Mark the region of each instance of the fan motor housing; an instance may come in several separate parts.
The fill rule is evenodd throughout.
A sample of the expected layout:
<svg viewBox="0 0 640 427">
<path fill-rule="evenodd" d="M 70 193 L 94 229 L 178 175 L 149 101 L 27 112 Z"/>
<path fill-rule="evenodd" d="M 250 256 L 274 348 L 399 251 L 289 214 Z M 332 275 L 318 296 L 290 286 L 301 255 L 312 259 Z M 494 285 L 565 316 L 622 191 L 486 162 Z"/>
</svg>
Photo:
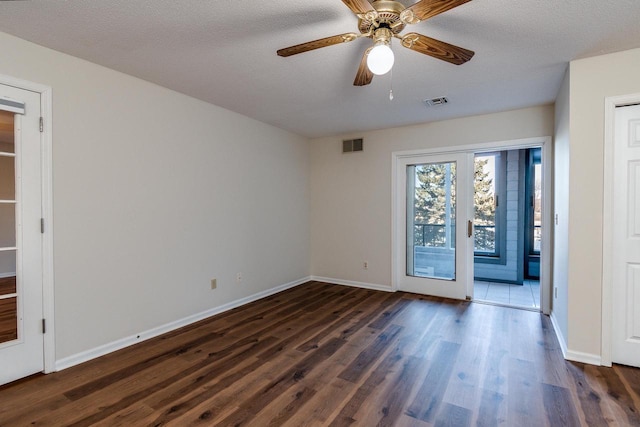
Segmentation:
<svg viewBox="0 0 640 427">
<path fill-rule="evenodd" d="M 405 6 L 397 1 L 387 0 L 377 0 L 372 3 L 372 5 L 378 13 L 377 19 L 373 20 L 364 19 L 360 18 L 358 25 L 359 29 L 362 34 L 366 34 L 379 27 L 385 27 L 390 29 L 393 34 L 398 34 L 405 28 L 405 24 L 400 19 L 400 15 L 403 10 L 405 10 Z"/>
</svg>

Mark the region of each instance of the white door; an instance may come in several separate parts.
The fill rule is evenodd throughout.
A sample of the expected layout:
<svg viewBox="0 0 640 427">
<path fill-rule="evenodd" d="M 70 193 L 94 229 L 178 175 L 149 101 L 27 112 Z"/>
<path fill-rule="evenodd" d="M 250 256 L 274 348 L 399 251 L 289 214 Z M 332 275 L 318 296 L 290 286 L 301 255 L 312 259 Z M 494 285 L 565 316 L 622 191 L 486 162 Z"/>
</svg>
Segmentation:
<svg viewBox="0 0 640 427">
<path fill-rule="evenodd" d="M 469 200 L 472 195 L 473 155 L 466 153 L 449 154 L 399 158 L 396 165 L 396 212 L 401 212 L 396 223 L 396 242 L 395 255 L 396 281 L 398 289 L 405 291 L 457 299 L 465 299 L 472 288 L 472 269 L 470 265 L 473 247 L 470 209 L 472 205 Z"/>
<path fill-rule="evenodd" d="M 612 362 L 640 367 L 640 105 L 616 108 L 616 118 L 614 152 L 614 179 L 613 210 L 616 216 L 613 227 L 613 330 Z"/>
<path fill-rule="evenodd" d="M 0 85 L 0 385 L 44 370 L 42 321 L 43 305 L 42 272 L 42 242 L 40 221 L 42 209 L 41 144 L 39 128 L 40 106 L 40 94 L 7 86 Z"/>
</svg>

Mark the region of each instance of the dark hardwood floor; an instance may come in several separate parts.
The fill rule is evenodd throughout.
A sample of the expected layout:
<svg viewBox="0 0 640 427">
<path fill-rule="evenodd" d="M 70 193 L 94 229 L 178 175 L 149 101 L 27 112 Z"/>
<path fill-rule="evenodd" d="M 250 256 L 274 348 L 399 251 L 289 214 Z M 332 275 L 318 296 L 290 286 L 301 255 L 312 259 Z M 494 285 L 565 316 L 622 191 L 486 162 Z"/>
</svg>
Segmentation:
<svg viewBox="0 0 640 427">
<path fill-rule="evenodd" d="M 0 425 L 131 426 L 240 426 L 348 426 L 573 426 L 640 425 L 640 370 L 626 367 L 603 368 L 564 361 L 548 317 L 535 312 L 401 293 L 387 293 L 312 282 L 56 374 L 35 376 L 0 388 Z"/>
</svg>

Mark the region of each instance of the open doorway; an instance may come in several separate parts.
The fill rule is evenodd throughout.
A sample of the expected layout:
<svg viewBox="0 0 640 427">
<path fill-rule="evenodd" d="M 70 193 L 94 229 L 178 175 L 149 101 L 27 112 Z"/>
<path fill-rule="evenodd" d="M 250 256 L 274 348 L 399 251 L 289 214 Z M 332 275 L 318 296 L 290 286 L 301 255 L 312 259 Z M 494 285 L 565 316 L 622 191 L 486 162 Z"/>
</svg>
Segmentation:
<svg viewBox="0 0 640 427">
<path fill-rule="evenodd" d="M 542 242 L 542 149 L 530 148 L 477 153 L 474 160 L 474 300 L 537 310 L 540 310 L 540 265 Z"/>
</svg>

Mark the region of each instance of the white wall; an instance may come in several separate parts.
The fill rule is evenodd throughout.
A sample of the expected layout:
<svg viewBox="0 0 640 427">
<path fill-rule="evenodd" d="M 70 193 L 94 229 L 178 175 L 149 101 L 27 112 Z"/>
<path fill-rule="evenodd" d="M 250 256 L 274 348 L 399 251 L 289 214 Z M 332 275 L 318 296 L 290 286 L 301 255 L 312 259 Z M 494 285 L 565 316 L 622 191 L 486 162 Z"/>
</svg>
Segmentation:
<svg viewBox="0 0 640 427">
<path fill-rule="evenodd" d="M 553 288 L 557 288 L 557 296 L 553 296 L 552 314 L 564 341 L 568 336 L 568 268 L 569 246 L 569 181 L 570 159 L 569 117 L 570 83 L 571 71 L 568 67 L 561 87 L 557 96 L 555 108 L 554 159 L 554 213 L 558 219 L 557 224 L 554 225 L 553 276 Z M 566 340 L 563 344 L 566 349 Z"/>
<path fill-rule="evenodd" d="M 305 277 L 309 275 L 309 155 L 308 140 L 223 109 L 140 80 L 0 33 L 0 73 L 53 87 L 53 155 L 55 254 L 56 356 L 58 360 L 104 344 Z M 210 278 L 218 278 L 218 290 L 210 291 Z M 241 285 L 235 283 L 236 272 L 244 273 Z"/>
<path fill-rule="evenodd" d="M 570 146 L 568 242 L 569 246 L 568 273 L 568 346 L 570 350 L 597 356 L 601 354 L 602 256 L 604 119 L 604 101 L 606 97 L 636 93 L 640 93 L 640 48 L 613 54 L 573 61 L 570 65 Z"/>
<path fill-rule="evenodd" d="M 552 135 L 554 119 L 553 105 L 486 115 L 476 116 L 427 124 L 311 140 L 311 273 L 315 276 L 367 283 L 387 287 L 391 285 L 391 153 L 395 151 L 482 143 Z M 341 154 L 341 139 L 364 137 L 364 152 Z M 362 264 L 365 259 L 370 267 L 364 271 Z"/>
</svg>

